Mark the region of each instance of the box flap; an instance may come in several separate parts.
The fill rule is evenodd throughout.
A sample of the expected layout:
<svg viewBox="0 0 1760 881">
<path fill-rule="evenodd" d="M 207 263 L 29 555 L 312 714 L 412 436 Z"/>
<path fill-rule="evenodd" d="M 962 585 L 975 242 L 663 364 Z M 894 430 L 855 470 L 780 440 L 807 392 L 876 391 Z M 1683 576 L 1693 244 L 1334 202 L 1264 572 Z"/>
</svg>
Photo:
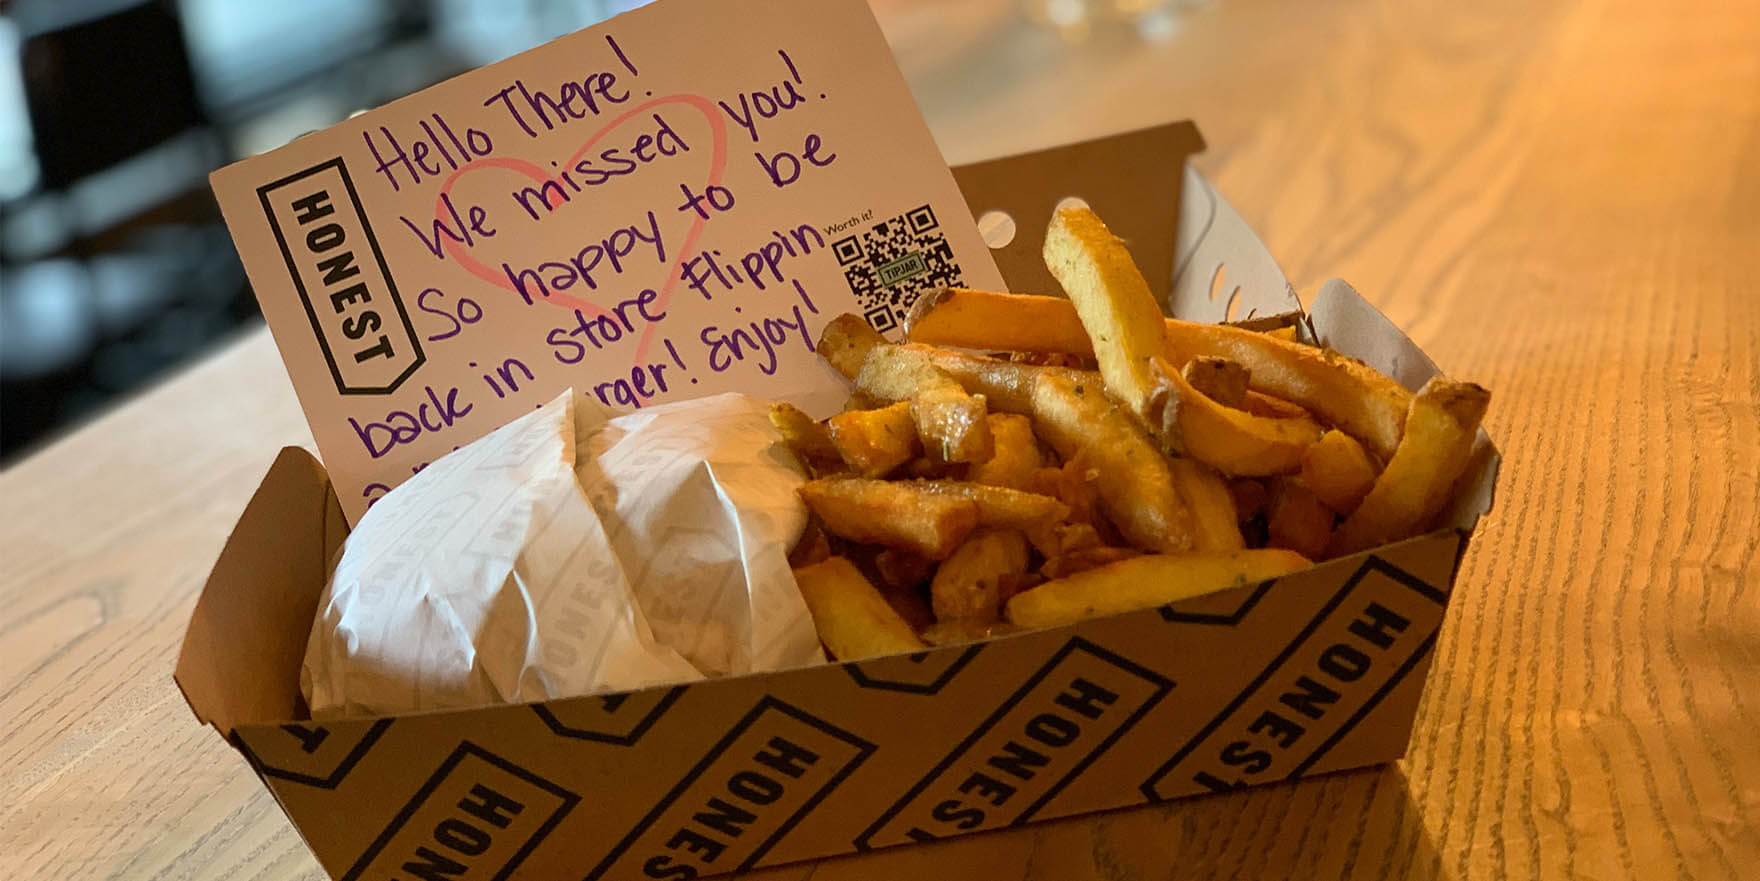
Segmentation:
<svg viewBox="0 0 1760 881">
<path fill-rule="evenodd" d="M 1130 243 L 1131 251 L 1156 297 L 1166 297 L 1173 273 L 1175 250 L 1174 225 L 1180 217 L 1172 207 L 1180 205 L 1186 157 L 1204 149 L 1204 141 L 1192 121 L 1184 121 L 954 168 L 954 176 L 982 230 L 991 211 L 1010 217 L 1016 233 L 1000 248 L 993 247 L 993 258 L 1012 292 L 1052 294 L 1061 290 L 1044 265 L 1040 248 L 1053 211 L 1061 200 L 1076 196 L 1091 205 L 1114 233 Z"/>
<path fill-rule="evenodd" d="M 1391 321 L 1344 281 L 1333 278 L 1323 285 L 1308 315 L 1318 343 L 1360 359 L 1414 392 L 1432 377 L 1443 374 L 1431 359 Z M 1501 456 L 1487 434 L 1481 429 L 1472 461 L 1454 495 L 1454 501 L 1440 522 L 1471 530 L 1479 517 L 1491 510 Z"/>
<path fill-rule="evenodd" d="M 1431 378 L 1443 372 L 1392 322 L 1343 280 L 1331 279 L 1323 285 L 1308 314 L 1319 343 L 1362 360 L 1414 392 Z"/>
<path fill-rule="evenodd" d="M 327 563 L 347 533 L 341 512 L 323 469 L 311 454 L 298 447 L 283 448 L 244 512 L 212 570 L 190 619 L 175 673 L 176 681 L 195 715 L 228 736 L 237 725 L 300 718 L 298 672 L 319 594 L 326 578 Z"/>
<path fill-rule="evenodd" d="M 1088 202 L 1114 232 L 1129 243 L 1131 253 L 1167 314 L 1188 320 L 1216 323 L 1300 312 L 1300 303 L 1279 265 L 1247 223 L 1202 175 L 1185 163 L 1188 156 L 1204 150 L 1204 142 L 1194 123 L 1185 121 L 955 168 L 953 173 L 982 229 L 990 212 L 1006 214 L 1016 228 L 1012 237 L 992 254 L 1013 292 L 1056 294 L 1062 291 L 1045 266 L 1039 246 L 1056 203 L 1072 195 Z"/>
<path fill-rule="evenodd" d="M 1247 223 L 1201 174 L 1188 166 L 1180 204 L 1180 219 L 1177 231 L 1177 263 L 1164 310 L 1173 317 L 1208 323 L 1221 323 L 1301 311 L 1300 303 L 1279 265 Z"/>
</svg>

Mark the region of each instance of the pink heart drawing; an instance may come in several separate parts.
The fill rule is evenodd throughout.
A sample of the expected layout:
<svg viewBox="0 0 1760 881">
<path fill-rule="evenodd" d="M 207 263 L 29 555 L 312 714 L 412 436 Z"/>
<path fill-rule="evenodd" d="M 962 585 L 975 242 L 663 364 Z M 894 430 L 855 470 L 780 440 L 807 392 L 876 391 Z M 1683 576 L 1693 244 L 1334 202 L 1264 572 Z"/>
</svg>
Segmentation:
<svg viewBox="0 0 1760 881">
<path fill-rule="evenodd" d="M 561 167 L 571 168 L 606 135 L 628 120 L 657 106 L 679 103 L 688 105 L 701 112 L 710 125 L 712 139 L 710 165 L 704 188 L 720 184 L 726 169 L 727 147 L 726 125 L 714 103 L 703 96 L 680 94 L 656 98 L 629 110 L 613 119 L 590 137 Z M 463 175 L 485 168 L 497 168 L 520 173 L 541 184 L 555 180 L 534 162 L 517 158 L 490 156 L 467 163 L 445 180 L 436 198 L 436 218 L 446 214 L 445 198 Z M 681 243 L 655 301 L 658 311 L 664 311 L 673 290 L 682 277 L 682 263 L 700 236 L 707 219 L 698 215 Z M 513 292 L 514 286 L 504 273 L 498 273 L 481 263 L 459 242 L 447 240 L 445 250 L 470 273 Z M 564 293 L 552 292 L 543 301 L 594 317 L 611 315 L 609 311 L 593 303 Z M 651 323 L 645 328 L 634 353 L 633 361 L 640 362 L 645 356 L 654 327 Z"/>
</svg>

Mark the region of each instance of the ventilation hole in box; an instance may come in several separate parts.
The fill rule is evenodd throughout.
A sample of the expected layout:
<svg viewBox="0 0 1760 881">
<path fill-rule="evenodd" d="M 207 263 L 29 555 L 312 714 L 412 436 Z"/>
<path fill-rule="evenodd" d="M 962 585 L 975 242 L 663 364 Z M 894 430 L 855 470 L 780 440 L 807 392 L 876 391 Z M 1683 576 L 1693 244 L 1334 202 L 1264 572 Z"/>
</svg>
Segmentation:
<svg viewBox="0 0 1760 881">
<path fill-rule="evenodd" d="M 1060 212 L 1068 208 L 1086 208 L 1090 205 L 1083 199 L 1076 196 L 1066 196 L 1057 203 L 1054 209 L 1055 212 Z"/>
<path fill-rule="evenodd" d="M 1016 224 L 1011 215 L 1001 211 L 992 210 L 984 213 L 977 221 L 978 228 L 983 239 L 988 247 L 994 250 L 1006 247 L 1014 240 L 1017 230 Z"/>
<path fill-rule="evenodd" d="M 1210 284 L 1209 299 L 1213 302 L 1217 301 L 1220 297 L 1222 293 L 1226 274 L 1226 264 L 1218 264 L 1215 269 Z"/>
<path fill-rule="evenodd" d="M 1238 313 L 1242 298 L 1242 289 L 1239 285 L 1230 292 L 1223 322 L 1231 322 L 1250 316 L 1239 316 Z"/>
</svg>

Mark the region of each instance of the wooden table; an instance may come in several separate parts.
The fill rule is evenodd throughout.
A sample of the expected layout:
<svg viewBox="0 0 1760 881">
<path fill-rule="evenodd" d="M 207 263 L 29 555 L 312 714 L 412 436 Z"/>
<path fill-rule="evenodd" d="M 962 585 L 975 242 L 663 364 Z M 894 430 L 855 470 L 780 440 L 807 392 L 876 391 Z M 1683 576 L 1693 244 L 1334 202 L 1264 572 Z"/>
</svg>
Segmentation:
<svg viewBox="0 0 1760 881">
<path fill-rule="evenodd" d="M 1391 767 L 767 872 L 766 879 L 1490 878 L 1753 878 L 1760 868 L 1760 425 L 1760 2 L 1673 4 L 1633 0 L 1289 3 L 1216 0 L 1158 46 L 1107 33 L 1073 49 L 988 11 L 931 12 L 940 4 L 883 5 L 888 29 L 952 162 L 963 161 L 1186 116 L 1200 120 L 1212 147 L 1198 162 L 1262 234 L 1305 295 L 1332 274 L 1350 279 L 1447 368 L 1496 390 L 1488 426 L 1506 455 L 1498 503 L 1467 555 L 1407 759 Z M 317 865 L 238 756 L 191 718 L 169 677 L 182 629 L 209 563 L 278 446 L 310 440 L 268 337 L 258 331 L 0 475 L 0 877 L 316 879 Z"/>
</svg>

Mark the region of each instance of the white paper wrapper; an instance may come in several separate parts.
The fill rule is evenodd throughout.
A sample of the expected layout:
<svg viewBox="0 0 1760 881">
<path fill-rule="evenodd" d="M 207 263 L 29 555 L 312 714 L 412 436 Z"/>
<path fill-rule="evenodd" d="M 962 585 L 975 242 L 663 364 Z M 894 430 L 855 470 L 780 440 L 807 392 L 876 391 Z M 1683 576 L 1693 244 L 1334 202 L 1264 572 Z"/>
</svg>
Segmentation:
<svg viewBox="0 0 1760 881">
<path fill-rule="evenodd" d="M 300 676 L 314 719 L 542 700 L 818 662 L 824 657 L 785 560 L 806 516 L 793 495 L 804 477 L 766 418 L 766 404 L 736 394 L 685 402 L 608 420 L 596 407 L 576 406 L 572 392 L 436 462 L 376 503 L 350 535 L 320 604 Z"/>
<path fill-rule="evenodd" d="M 613 547 L 660 642 L 674 648 L 706 675 L 730 675 L 781 669 L 824 661 L 820 643 L 786 557 L 805 528 L 807 513 L 796 492 L 806 477 L 768 417 L 769 403 L 745 395 L 725 394 L 650 408 L 617 418 L 584 440 L 576 471 L 606 526 Z"/>
</svg>

